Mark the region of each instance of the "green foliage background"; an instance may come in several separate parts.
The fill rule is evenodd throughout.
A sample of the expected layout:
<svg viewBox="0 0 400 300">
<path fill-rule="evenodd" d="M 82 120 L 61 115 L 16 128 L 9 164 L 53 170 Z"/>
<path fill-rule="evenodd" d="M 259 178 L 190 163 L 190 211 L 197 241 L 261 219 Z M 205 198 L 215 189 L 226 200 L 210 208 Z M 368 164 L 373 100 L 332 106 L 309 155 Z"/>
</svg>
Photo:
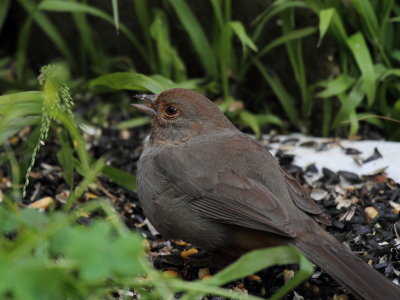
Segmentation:
<svg viewBox="0 0 400 300">
<path fill-rule="evenodd" d="M 99 175 L 106 176 L 125 188 L 135 190 L 135 177 L 111 166 L 106 166 L 103 158 L 94 158 L 86 149 L 81 130 L 82 126 L 91 122 L 101 126 L 110 114 L 126 110 L 131 99 L 126 91 L 158 93 L 168 88 L 181 87 L 197 90 L 217 100 L 220 107 L 237 126 L 250 128 L 256 135 L 260 135 L 264 126 L 279 127 L 282 131 L 293 130 L 325 136 L 346 132 L 349 137 L 360 135 L 360 125 L 367 123 L 389 139 L 400 140 L 400 38 L 400 5 L 393 0 L 278 0 L 264 2 L 219 0 L 201 1 L 170 0 L 158 1 L 134 0 L 130 1 L 106 0 L 97 3 L 81 0 L 1 0 L 0 8 L 0 164 L 9 166 L 12 185 L 1 197 L 0 212 L 0 295 L 8 299 L 57 299 L 62 295 L 75 299 L 112 298 L 112 293 L 118 289 L 135 290 L 149 298 L 171 298 L 175 292 L 185 291 L 187 299 L 210 293 L 241 299 L 247 297 L 216 287 L 272 264 L 299 262 L 301 266 L 297 276 L 274 296 L 279 297 L 304 279 L 311 271 L 309 262 L 292 249 L 286 248 L 257 251 L 207 282 L 184 283 L 177 279 L 163 279 L 143 259 L 141 239 L 122 225 L 106 201 L 79 206 L 77 201 Z M 16 206 L 29 186 L 29 175 L 42 144 L 50 134 L 56 138 L 60 146 L 57 156 L 65 181 L 72 189 L 63 210 L 44 214 Z M 89 212 L 98 209 L 105 215 L 87 228 L 76 223 L 81 212 Z M 8 140 L 28 126 L 33 128 L 24 147 L 13 148 Z M 79 110 L 92 100 L 99 104 L 87 115 L 88 121 L 76 117 L 73 112 L 74 101 Z M 131 110 L 132 119 L 117 124 L 119 129 L 146 125 L 150 121 L 138 116 Z M 76 173 L 83 179 L 79 184 L 73 184 Z M 249 8 L 246 18 L 239 11 L 245 7 Z M 91 249 L 99 249 L 94 256 L 88 255 Z"/>
</svg>

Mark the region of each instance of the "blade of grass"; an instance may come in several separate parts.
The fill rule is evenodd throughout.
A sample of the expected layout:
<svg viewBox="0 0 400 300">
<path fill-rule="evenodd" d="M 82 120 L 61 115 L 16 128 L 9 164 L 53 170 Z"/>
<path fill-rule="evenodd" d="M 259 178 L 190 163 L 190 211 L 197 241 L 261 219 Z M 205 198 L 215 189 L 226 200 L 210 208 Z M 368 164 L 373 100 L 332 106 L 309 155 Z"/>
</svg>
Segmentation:
<svg viewBox="0 0 400 300">
<path fill-rule="evenodd" d="M 297 29 L 289 32 L 275 39 L 263 47 L 257 54 L 257 55 L 243 65 L 239 71 L 237 76 L 239 81 L 243 79 L 249 69 L 254 63 L 254 61 L 259 60 L 275 48 L 284 44 L 290 41 L 303 38 L 312 34 L 316 32 L 316 28 L 312 27 L 305 27 L 307 28 Z"/>
<path fill-rule="evenodd" d="M 174 9 L 180 21 L 187 32 L 195 50 L 206 72 L 215 79 L 218 78 L 217 65 L 216 61 L 215 56 L 205 34 L 193 12 L 183 0 L 169 0 L 169 2 Z"/>
<path fill-rule="evenodd" d="M 324 98 L 329 98 L 344 92 L 352 86 L 353 86 L 357 79 L 347 74 L 343 74 L 332 80 L 329 80 L 325 83 L 321 83 L 321 85 L 325 87 L 325 90 L 324 90 L 316 95 L 317 97 Z"/>
<path fill-rule="evenodd" d="M 332 101 L 327 99 L 328 100 L 323 101 L 323 116 L 322 121 L 323 119 L 322 130 L 322 134 L 324 137 L 328 137 L 330 132 L 331 127 L 332 117 L 333 112 L 332 111 L 333 107 L 333 103 Z"/>
<path fill-rule="evenodd" d="M 117 127 L 119 129 L 135 128 L 138 127 L 149 124 L 151 123 L 151 119 L 147 117 L 137 117 L 130 120 L 124 121 L 118 124 Z"/>
<path fill-rule="evenodd" d="M 18 36 L 18 40 L 17 49 L 15 54 L 16 66 L 16 70 L 17 80 L 22 81 L 24 77 L 25 65 L 27 55 L 26 54 L 28 46 L 30 35 L 32 24 L 32 18 L 33 17 L 29 16 L 24 23 L 20 32 Z"/>
<path fill-rule="evenodd" d="M 83 3 L 71 2 L 56 0 L 43 0 L 39 5 L 39 10 L 58 12 L 80 12 L 89 14 L 95 16 L 104 20 L 113 25 L 114 25 L 114 19 L 110 16 L 101 10 L 89 5 Z M 143 46 L 129 30 L 127 27 L 120 23 L 119 27 L 121 31 L 131 42 L 147 61 L 148 59 L 146 51 Z"/>
<path fill-rule="evenodd" d="M 363 23 L 366 28 L 366 32 L 369 39 L 379 50 L 386 65 L 391 67 L 391 63 L 389 59 L 383 46 L 384 41 L 380 35 L 379 32 L 380 29 L 377 16 L 376 16 L 374 7 L 370 1 L 360 0 L 353 0 L 353 4 L 360 16 L 363 21 Z"/>
<path fill-rule="evenodd" d="M 99 159 L 89 168 L 85 174 L 83 181 L 77 186 L 73 192 L 71 192 L 69 196 L 63 209 L 66 211 L 70 210 L 70 209 L 76 201 L 86 190 L 91 183 L 95 182 L 95 181 L 97 177 L 101 172 L 105 165 L 105 160 L 103 159 Z"/>
<path fill-rule="evenodd" d="M 69 142 L 68 138 L 65 133 L 57 132 L 57 139 L 60 143 L 61 147 L 59 151 L 57 153 L 57 158 L 60 164 L 60 165 L 63 169 L 63 176 L 65 180 L 65 181 L 69 186 L 72 190 L 73 186 L 73 152 Z"/>
<path fill-rule="evenodd" d="M 118 0 L 111 0 L 112 4 L 112 8 L 113 12 L 114 24 L 117 32 L 118 34 L 119 28 L 119 19 L 118 4 Z"/>
<path fill-rule="evenodd" d="M 261 134 L 261 129 L 258 122 L 257 118 L 251 113 L 245 110 L 239 112 L 239 116 L 242 122 L 251 128 L 257 138 L 259 138 Z"/>
<path fill-rule="evenodd" d="M 94 35 L 86 17 L 85 13 L 81 12 L 73 12 L 72 15 L 80 36 L 80 42 L 82 49 L 81 53 L 79 56 L 81 68 L 86 75 L 88 72 L 87 68 L 89 65 L 96 66 L 96 69 L 105 70 L 104 64 L 105 60 L 101 59 L 102 50 L 101 47 L 96 47 L 94 39 Z M 102 71 L 98 73 L 103 73 Z M 72 0 L 75 2 L 76 0 Z"/>
<path fill-rule="evenodd" d="M 289 41 L 285 43 L 287 51 L 295 77 L 300 89 L 302 101 L 301 111 L 303 117 L 307 117 L 311 113 L 311 109 L 312 103 L 308 90 L 307 79 L 304 62 L 302 51 L 302 41 L 298 39 L 296 40 Z M 282 18 L 283 24 L 282 28 L 284 33 L 287 33 L 294 30 L 294 10 L 290 9 L 289 11 L 284 12 Z"/>
<path fill-rule="evenodd" d="M 312 263 L 303 256 L 296 249 L 285 246 L 256 250 L 244 255 L 236 262 L 220 271 L 207 281 L 208 284 L 218 285 L 222 285 L 226 283 L 255 273 L 265 268 L 278 264 L 289 264 L 298 263 L 300 268 L 292 279 L 277 291 L 270 299 L 280 299 L 298 285 L 309 277 L 313 271 Z"/>
<path fill-rule="evenodd" d="M 108 177 L 113 181 L 119 185 L 127 189 L 132 191 L 136 191 L 136 177 L 126 172 L 116 168 L 109 166 L 104 166 L 102 170 L 102 174 Z"/>
<path fill-rule="evenodd" d="M 148 0 L 133 0 L 136 16 L 139 23 L 141 29 L 141 33 L 143 34 L 145 41 L 146 49 L 148 53 L 147 54 L 150 59 L 148 61 L 150 68 L 151 72 L 156 72 L 156 60 L 154 47 L 151 36 L 149 30 L 151 22 L 151 17 L 149 11 L 148 4 Z"/>
<path fill-rule="evenodd" d="M 372 59 L 367 45 L 363 36 L 361 33 L 356 33 L 347 39 L 347 43 L 353 54 L 359 68 L 360 69 L 365 91 L 367 96 L 368 103 L 368 107 L 371 107 L 375 99 L 376 87 L 376 79 L 375 72 Z"/>
<path fill-rule="evenodd" d="M 276 2 L 272 5 L 266 9 L 259 15 L 256 17 L 252 23 L 252 25 L 256 25 L 254 32 L 252 36 L 253 41 L 257 41 L 261 35 L 266 23 L 272 18 L 282 12 L 288 9 L 293 8 L 307 8 L 307 4 L 302 1 L 288 1 L 286 2 L 280 3 Z"/>
<path fill-rule="evenodd" d="M 89 86 L 90 88 L 99 87 L 105 87 L 109 89 L 118 90 L 128 90 L 145 91 L 147 90 L 153 93 L 157 94 L 170 87 L 163 87 L 160 83 L 149 77 L 145 75 L 137 73 L 125 72 L 120 72 L 118 73 L 113 73 L 102 76 L 90 81 Z"/>
<path fill-rule="evenodd" d="M 47 16 L 39 10 L 36 8 L 38 8 L 33 1 L 25 0 L 18 0 L 18 1 L 39 26 L 53 42 L 56 47 L 68 61 L 70 66 L 74 66 L 74 60 L 72 55 L 67 44 L 60 33 Z"/>
<path fill-rule="evenodd" d="M 247 47 L 257 52 L 258 50 L 257 46 L 256 46 L 252 40 L 248 35 L 245 28 L 241 22 L 235 21 L 234 21 L 229 22 L 229 23 L 233 31 L 242 43 L 242 47 L 244 55 L 245 57 L 246 55 L 246 51 Z"/>
<path fill-rule="evenodd" d="M 232 45 L 231 41 L 232 35 L 232 30 L 228 23 L 226 23 L 223 28 L 218 43 L 218 53 L 219 69 L 222 87 L 223 97 L 226 103 L 233 99 L 229 96 L 229 78 L 230 64 L 232 52 Z"/>
<path fill-rule="evenodd" d="M 10 0 L 4 0 L 0 2 L 0 33 L 2 29 L 2 27 L 3 26 L 6 16 L 7 16 L 10 5 Z"/>
<path fill-rule="evenodd" d="M 290 121 L 294 126 L 299 127 L 299 119 L 297 111 L 295 107 L 295 102 L 291 95 L 287 92 L 284 86 L 276 75 L 266 69 L 267 68 L 258 61 L 256 61 L 255 64 L 264 78 L 268 83 L 274 92 L 285 112 Z"/>
<path fill-rule="evenodd" d="M 213 9 L 219 28 L 222 28 L 223 26 L 223 20 L 221 7 L 222 1 L 218 0 L 210 0 L 211 3 L 213 7 Z"/>
</svg>

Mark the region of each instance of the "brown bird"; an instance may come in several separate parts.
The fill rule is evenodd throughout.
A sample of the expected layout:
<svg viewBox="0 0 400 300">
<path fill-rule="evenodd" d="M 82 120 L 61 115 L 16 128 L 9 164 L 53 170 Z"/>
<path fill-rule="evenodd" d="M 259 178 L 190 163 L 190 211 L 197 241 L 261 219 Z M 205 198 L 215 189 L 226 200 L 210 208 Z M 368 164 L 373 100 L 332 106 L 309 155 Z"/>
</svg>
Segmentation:
<svg viewBox="0 0 400 300">
<path fill-rule="evenodd" d="M 251 138 L 239 131 L 209 99 L 199 93 L 184 89 L 172 89 L 154 96 L 144 95 L 147 104 L 134 104 L 138 109 L 152 116 L 153 120 L 149 146 L 143 151 L 138 164 L 138 190 L 139 200 L 145 214 L 150 221 L 162 235 L 168 238 L 184 240 L 221 256 L 235 258 L 250 250 L 278 245 L 289 245 L 299 249 L 302 253 L 362 299 L 400 299 L 400 289 L 356 256 L 317 223 L 330 224 L 329 220 L 297 181 L 280 167 L 274 157 L 263 147 Z"/>
</svg>

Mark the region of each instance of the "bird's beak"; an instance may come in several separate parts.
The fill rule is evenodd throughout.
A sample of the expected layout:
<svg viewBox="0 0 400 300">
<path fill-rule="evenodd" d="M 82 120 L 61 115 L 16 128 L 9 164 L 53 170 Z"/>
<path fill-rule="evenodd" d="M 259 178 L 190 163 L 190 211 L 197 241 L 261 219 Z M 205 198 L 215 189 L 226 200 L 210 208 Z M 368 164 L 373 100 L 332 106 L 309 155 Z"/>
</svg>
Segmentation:
<svg viewBox="0 0 400 300">
<path fill-rule="evenodd" d="M 155 107 L 155 102 L 157 95 L 150 95 L 144 94 L 142 95 L 136 95 L 135 97 L 141 100 L 146 102 L 146 104 L 132 104 L 132 106 L 136 107 L 138 110 L 152 117 L 155 117 L 157 114 Z"/>
</svg>

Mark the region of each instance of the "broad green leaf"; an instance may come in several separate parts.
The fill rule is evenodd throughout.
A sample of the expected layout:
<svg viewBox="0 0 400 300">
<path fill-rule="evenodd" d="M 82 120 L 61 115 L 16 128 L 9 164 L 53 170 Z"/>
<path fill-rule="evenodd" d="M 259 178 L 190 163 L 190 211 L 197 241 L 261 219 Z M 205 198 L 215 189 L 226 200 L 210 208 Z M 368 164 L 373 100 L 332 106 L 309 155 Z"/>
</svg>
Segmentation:
<svg viewBox="0 0 400 300">
<path fill-rule="evenodd" d="M 321 98 L 328 98 L 339 94 L 344 92 L 352 86 L 356 82 L 356 78 L 349 76 L 351 75 L 345 74 L 343 74 L 332 80 L 328 80 L 325 84 L 322 84 L 325 88 L 326 89 L 316 95 Z"/>
<path fill-rule="evenodd" d="M 113 181 L 123 187 L 130 190 L 135 191 L 136 191 L 136 177 L 126 172 L 116 168 L 109 166 L 105 166 L 102 171 L 103 175 L 107 176 L 108 177 Z"/>
<path fill-rule="evenodd" d="M 162 86 L 161 84 L 150 77 L 142 74 L 129 72 L 120 72 L 118 73 L 113 73 L 101 76 L 95 79 L 90 81 L 89 86 L 91 88 L 105 88 L 113 90 L 126 90 L 145 91 L 149 91 L 153 93 L 157 94 L 171 87 L 168 86 Z"/>
<path fill-rule="evenodd" d="M 243 110 L 239 112 L 239 116 L 243 123 L 250 127 L 256 136 L 257 137 L 259 137 L 261 133 L 260 127 L 258 123 L 257 118 L 251 113 L 247 111 Z"/>
<path fill-rule="evenodd" d="M 0 98 L 0 105 L 5 103 L 16 104 L 19 102 L 37 102 L 41 103 L 43 100 L 43 92 L 39 91 L 31 91 L 27 92 L 22 92 L 9 94 L 1 95 Z"/>
<path fill-rule="evenodd" d="M 376 87 L 376 78 L 375 74 L 374 67 L 370 53 L 364 38 L 361 33 L 356 33 L 347 39 L 348 46 L 349 46 L 356 60 L 358 66 L 361 72 L 363 82 L 365 91 L 367 96 L 368 104 L 368 108 L 372 105 L 375 99 Z"/>
</svg>

